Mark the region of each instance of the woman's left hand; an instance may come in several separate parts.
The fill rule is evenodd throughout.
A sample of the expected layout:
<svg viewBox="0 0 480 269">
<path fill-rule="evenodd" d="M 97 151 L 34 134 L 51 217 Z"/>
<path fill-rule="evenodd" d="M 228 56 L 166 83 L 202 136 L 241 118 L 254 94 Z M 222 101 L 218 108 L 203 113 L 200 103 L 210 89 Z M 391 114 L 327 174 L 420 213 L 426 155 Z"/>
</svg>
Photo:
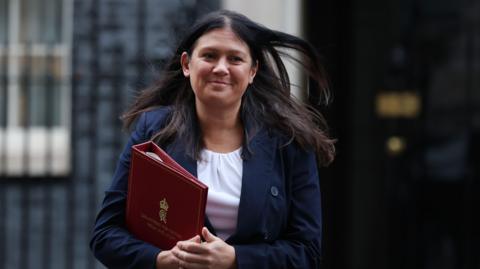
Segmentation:
<svg viewBox="0 0 480 269">
<path fill-rule="evenodd" d="M 180 261 L 179 267 L 187 269 L 194 269 L 223 268 L 225 269 L 236 268 L 236 257 L 234 248 L 226 243 L 221 239 L 210 233 L 208 229 L 204 227 L 202 230 L 202 235 L 205 240 L 205 242 L 200 243 L 184 241 L 177 243 L 177 248 L 172 249 L 172 252 Z"/>
</svg>

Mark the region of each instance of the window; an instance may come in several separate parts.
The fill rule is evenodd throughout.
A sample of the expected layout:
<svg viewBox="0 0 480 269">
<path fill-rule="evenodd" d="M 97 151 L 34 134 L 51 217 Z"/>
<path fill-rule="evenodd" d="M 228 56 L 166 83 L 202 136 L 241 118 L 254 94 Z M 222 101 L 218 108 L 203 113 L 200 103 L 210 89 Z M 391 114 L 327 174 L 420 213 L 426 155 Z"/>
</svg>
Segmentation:
<svg viewBox="0 0 480 269">
<path fill-rule="evenodd" d="M 69 173 L 70 167 L 70 121 L 71 64 L 72 14 L 73 0 L 0 0 L 0 176 L 63 176 Z"/>
</svg>

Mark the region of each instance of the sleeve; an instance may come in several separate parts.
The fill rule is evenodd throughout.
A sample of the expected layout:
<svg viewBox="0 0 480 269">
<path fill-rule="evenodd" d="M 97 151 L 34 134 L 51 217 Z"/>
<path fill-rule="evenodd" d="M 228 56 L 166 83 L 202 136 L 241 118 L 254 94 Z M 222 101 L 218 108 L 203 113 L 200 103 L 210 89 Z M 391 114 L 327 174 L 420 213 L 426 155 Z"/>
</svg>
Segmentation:
<svg viewBox="0 0 480 269">
<path fill-rule="evenodd" d="M 287 179 L 286 186 L 290 197 L 288 203 L 288 216 L 286 228 L 282 231 L 279 237 L 274 240 L 253 244 L 248 244 L 234 245 L 237 261 L 237 268 L 241 269 L 246 268 L 320 268 L 320 262 L 321 250 L 320 252 L 322 223 L 321 216 L 321 203 L 319 182 L 317 165 L 315 154 L 311 152 L 298 151 L 294 159 L 287 168 L 286 171 L 290 170 L 291 174 Z"/>
<path fill-rule="evenodd" d="M 96 258 L 109 268 L 155 268 L 156 261 L 156 257 L 161 250 L 152 245 L 137 239 L 127 231 L 125 224 L 125 210 L 130 162 L 131 146 L 145 141 L 149 139 L 146 134 L 146 113 L 143 113 L 137 122 L 136 128 L 132 133 L 128 142 L 120 156 L 111 186 L 105 193 L 104 199 L 94 225 L 92 238 L 90 242 L 90 246 Z"/>
</svg>

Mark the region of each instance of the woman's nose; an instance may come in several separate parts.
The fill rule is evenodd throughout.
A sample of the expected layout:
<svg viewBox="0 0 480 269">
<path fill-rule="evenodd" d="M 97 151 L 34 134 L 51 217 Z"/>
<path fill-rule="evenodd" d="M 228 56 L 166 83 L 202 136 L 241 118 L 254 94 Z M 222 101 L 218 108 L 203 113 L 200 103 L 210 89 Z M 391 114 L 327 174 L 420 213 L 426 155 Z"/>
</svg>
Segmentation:
<svg viewBox="0 0 480 269">
<path fill-rule="evenodd" d="M 214 67 L 213 72 L 219 74 L 228 74 L 228 63 L 226 59 L 222 58 L 219 58 Z"/>
</svg>

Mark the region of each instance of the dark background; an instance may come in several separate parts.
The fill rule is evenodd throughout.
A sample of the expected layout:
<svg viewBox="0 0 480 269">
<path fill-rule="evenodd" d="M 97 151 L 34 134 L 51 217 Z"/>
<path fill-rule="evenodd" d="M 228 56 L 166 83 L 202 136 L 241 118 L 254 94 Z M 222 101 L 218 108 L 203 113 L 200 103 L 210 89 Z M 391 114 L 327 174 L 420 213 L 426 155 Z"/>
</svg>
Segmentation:
<svg viewBox="0 0 480 269">
<path fill-rule="evenodd" d="M 425 0 L 361 1 L 305 0 L 303 21 L 305 36 L 322 54 L 331 79 L 332 103 L 328 108 L 323 108 L 337 142 L 337 158 L 331 166 L 321 169 L 321 179 L 324 222 L 323 258 L 324 268 L 339 269 L 429 268 L 444 269 L 480 268 L 478 222 L 473 214 L 479 212 L 480 177 L 479 173 L 480 91 L 480 0 Z M 154 79 L 171 52 L 177 36 L 200 15 L 220 7 L 219 1 L 208 0 L 198 1 L 140 0 L 90 1 L 74 0 L 72 70 L 72 172 L 66 177 L 0 176 L 0 268 L 102 268 L 87 249 L 91 228 L 105 189 L 110 183 L 116 160 L 129 134 L 121 131 L 120 115 L 139 91 Z M 390 101 L 387 112 L 381 109 L 386 97 Z M 1 72 L 0 83 L 5 86 L 9 79 Z M 0 119 L 0 127 L 4 127 L 5 119 Z"/>
<path fill-rule="evenodd" d="M 308 37 L 324 55 L 331 76 L 334 99 L 331 107 L 326 112 L 337 142 L 338 156 L 332 166 L 324 170 L 322 181 L 325 216 L 325 264 L 327 268 L 479 268 L 479 236 L 474 216 L 479 210 L 479 177 L 480 47 L 479 1 L 351 1 L 308 1 L 305 19 Z M 417 113 L 408 114 L 402 113 L 385 115 L 377 110 L 378 98 L 387 94 L 408 94 L 418 100 L 419 106 Z M 389 145 L 388 141 L 402 141 L 401 150 Z"/>
</svg>

